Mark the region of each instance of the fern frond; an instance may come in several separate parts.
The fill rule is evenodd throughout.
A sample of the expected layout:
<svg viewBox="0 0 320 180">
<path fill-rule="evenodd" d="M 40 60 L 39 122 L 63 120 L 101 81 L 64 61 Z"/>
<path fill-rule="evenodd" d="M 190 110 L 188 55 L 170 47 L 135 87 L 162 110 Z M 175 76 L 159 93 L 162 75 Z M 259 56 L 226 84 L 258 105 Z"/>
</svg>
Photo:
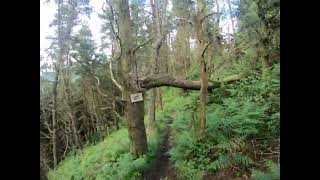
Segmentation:
<svg viewBox="0 0 320 180">
<path fill-rule="evenodd" d="M 226 168 L 230 165 L 230 161 L 227 155 L 220 155 L 219 158 L 208 165 L 208 168 L 213 170 L 216 171 L 221 170 Z"/>
<path fill-rule="evenodd" d="M 242 165 L 246 167 L 247 167 L 252 164 L 253 164 L 253 160 L 249 157 L 245 155 L 239 153 L 235 153 L 232 158 L 234 163 L 239 164 L 237 165 Z"/>
</svg>

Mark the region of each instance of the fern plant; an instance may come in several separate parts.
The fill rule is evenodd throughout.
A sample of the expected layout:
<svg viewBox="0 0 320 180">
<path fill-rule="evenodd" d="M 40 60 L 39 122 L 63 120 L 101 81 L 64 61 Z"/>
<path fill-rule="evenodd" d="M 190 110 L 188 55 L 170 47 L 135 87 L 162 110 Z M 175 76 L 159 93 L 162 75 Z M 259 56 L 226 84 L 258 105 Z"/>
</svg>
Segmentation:
<svg viewBox="0 0 320 180">
<path fill-rule="evenodd" d="M 253 169 L 252 172 L 252 176 L 254 180 L 280 180 L 280 165 L 278 164 L 276 164 L 271 161 L 267 161 L 265 164 L 265 166 L 267 166 L 269 170 L 269 172 L 264 172 L 257 170 Z"/>
</svg>

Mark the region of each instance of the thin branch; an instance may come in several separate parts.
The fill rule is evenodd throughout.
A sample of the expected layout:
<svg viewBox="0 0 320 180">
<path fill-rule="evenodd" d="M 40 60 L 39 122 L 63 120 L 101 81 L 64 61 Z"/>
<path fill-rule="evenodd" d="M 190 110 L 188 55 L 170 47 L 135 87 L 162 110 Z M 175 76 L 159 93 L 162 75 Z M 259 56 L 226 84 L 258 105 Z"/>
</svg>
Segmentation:
<svg viewBox="0 0 320 180">
<path fill-rule="evenodd" d="M 44 137 L 45 135 L 45 138 L 51 139 L 51 137 L 50 137 L 46 134 L 44 132 L 40 131 L 40 132 Z"/>
<path fill-rule="evenodd" d="M 142 11 L 148 13 L 150 15 L 152 15 L 152 12 L 142 9 Z"/>
<path fill-rule="evenodd" d="M 215 14 L 218 15 L 220 13 L 214 12 L 212 13 L 210 13 L 202 18 L 200 21 L 201 24 L 207 17 L 208 17 Z"/>
<path fill-rule="evenodd" d="M 112 113 L 113 112 L 117 117 L 117 118 L 122 119 L 124 118 L 116 111 L 111 107 L 105 107 L 103 108 L 99 108 L 102 110 L 110 109 Z"/>
<path fill-rule="evenodd" d="M 63 158 L 64 157 L 66 153 L 69 146 L 69 139 L 67 135 L 65 135 L 66 137 L 66 146 L 65 150 L 63 154 Z"/>
<path fill-rule="evenodd" d="M 152 37 L 148 39 L 148 40 L 134 48 L 132 51 L 133 54 L 141 47 L 149 43 L 149 41 L 150 43 L 153 38 L 154 37 Z"/>
<path fill-rule="evenodd" d="M 100 81 L 99 83 L 99 78 L 95 76 L 96 80 L 97 78 L 98 84 L 96 85 L 98 93 L 103 96 L 109 98 L 109 96 L 101 92 L 100 87 L 99 89 Z"/>
<path fill-rule="evenodd" d="M 204 54 L 209 46 L 212 42 L 213 41 L 210 41 L 205 48 L 202 53 L 201 57 L 203 58 L 204 56 Z"/>
<path fill-rule="evenodd" d="M 44 122 L 44 123 L 47 127 L 50 133 L 54 133 L 53 132 L 50 127 L 48 123 L 45 121 Z"/>
<path fill-rule="evenodd" d="M 100 81 L 98 77 L 96 75 L 95 78 L 97 81 L 98 86 L 100 86 Z"/>
<path fill-rule="evenodd" d="M 110 61 L 109 66 L 109 67 L 111 78 L 113 82 L 118 88 L 122 93 L 123 91 L 123 87 L 118 83 L 114 77 L 112 69 L 112 64 Z"/>
<path fill-rule="evenodd" d="M 110 2 L 107 0 L 106 0 L 107 4 L 108 4 L 112 15 L 110 20 L 111 22 L 110 21 L 111 30 L 112 30 L 111 32 L 115 38 L 116 39 L 117 39 L 119 44 L 120 50 L 119 55 L 114 59 L 119 60 L 121 58 L 122 52 L 122 45 L 121 40 L 118 34 L 119 34 L 119 27 L 117 20 L 115 18 L 115 13 L 114 13 L 115 11 L 111 3 L 112 2 Z M 116 23 L 117 27 L 117 29 L 118 31 L 116 32 L 114 27 L 113 22 Z"/>
<path fill-rule="evenodd" d="M 179 20 L 188 22 L 190 25 L 193 25 L 192 21 L 188 19 L 182 18 L 177 18 L 173 20 Z"/>
</svg>

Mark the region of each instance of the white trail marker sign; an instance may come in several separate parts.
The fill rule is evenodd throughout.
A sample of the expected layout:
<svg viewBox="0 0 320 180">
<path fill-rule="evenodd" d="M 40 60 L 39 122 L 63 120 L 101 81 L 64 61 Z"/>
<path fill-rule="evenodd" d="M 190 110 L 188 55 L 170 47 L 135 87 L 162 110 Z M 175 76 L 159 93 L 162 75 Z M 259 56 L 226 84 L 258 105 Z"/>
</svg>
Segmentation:
<svg viewBox="0 0 320 180">
<path fill-rule="evenodd" d="M 143 98 L 142 93 L 138 93 L 136 94 L 132 94 L 130 95 L 131 101 L 132 103 L 136 102 L 143 101 Z"/>
</svg>

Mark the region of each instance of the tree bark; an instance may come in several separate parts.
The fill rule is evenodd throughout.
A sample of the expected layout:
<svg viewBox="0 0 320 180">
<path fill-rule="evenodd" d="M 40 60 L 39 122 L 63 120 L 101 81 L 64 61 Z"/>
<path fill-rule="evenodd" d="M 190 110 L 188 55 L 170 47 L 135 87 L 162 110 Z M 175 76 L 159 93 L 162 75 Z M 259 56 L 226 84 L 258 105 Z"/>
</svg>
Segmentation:
<svg viewBox="0 0 320 180">
<path fill-rule="evenodd" d="M 205 6 L 205 1 L 203 0 L 198 0 L 197 2 L 198 6 L 197 13 L 194 19 L 194 26 L 196 36 L 198 40 L 197 53 L 197 58 L 199 62 L 200 66 L 200 84 L 199 115 L 199 137 L 203 136 L 205 131 L 206 117 L 206 110 L 205 112 L 206 104 L 206 98 L 208 87 L 208 79 L 207 75 L 205 57 L 204 59 L 204 54 L 209 44 L 205 47 L 205 38 L 203 26 L 202 24 L 203 22 L 201 19 L 206 16 L 205 11 L 206 13 Z"/>
<path fill-rule="evenodd" d="M 173 77 L 170 75 L 158 75 L 154 76 L 151 76 L 144 78 L 139 79 L 139 83 L 142 88 L 149 89 L 156 87 L 164 87 L 162 86 L 174 87 L 192 90 L 200 90 L 201 86 L 200 81 L 196 81 L 181 79 L 177 79 Z M 222 83 L 231 83 L 239 80 L 242 78 L 246 77 L 249 73 L 246 71 L 241 73 L 224 77 L 218 78 L 214 80 L 208 81 L 208 85 L 207 89 L 210 90 L 220 87 Z"/>
<path fill-rule="evenodd" d="M 232 11 L 231 4 L 230 0 L 227 0 L 227 2 L 229 10 L 229 14 L 231 22 L 233 33 L 234 35 L 235 31 L 235 28 L 234 23 L 232 17 Z"/>
<path fill-rule="evenodd" d="M 176 79 L 167 75 L 163 76 L 157 75 L 139 79 L 137 71 L 137 66 L 134 53 L 135 46 L 130 27 L 132 23 L 129 10 L 128 0 L 120 0 L 115 2 L 119 15 L 119 20 L 120 38 L 122 41 L 122 47 L 121 63 L 123 71 L 122 72 L 125 81 L 123 85 L 124 91 L 124 97 L 127 102 L 127 112 L 128 128 L 131 152 L 135 158 L 136 158 L 145 153 L 148 149 L 147 140 L 144 122 L 144 101 L 132 103 L 129 98 L 130 94 L 143 93 L 145 89 L 149 89 L 164 86 L 170 86 L 198 90 L 202 88 L 202 96 L 201 100 L 205 98 L 207 89 L 212 89 L 220 86 L 220 82 L 206 82 L 208 81 L 207 77 L 200 80 L 202 81 L 193 81 L 181 79 Z M 202 43 L 198 50 L 199 53 L 201 48 L 201 53 L 198 54 L 199 59 L 204 56 L 205 49 L 203 49 L 205 41 L 200 38 Z M 207 76 L 204 62 L 201 66 L 203 76 Z M 204 1 L 202 0 L 200 4 L 201 15 L 204 11 Z M 227 82 L 231 82 L 242 76 L 237 76 L 239 77 L 230 78 Z M 201 108 L 205 108 L 205 102 L 204 102 Z M 224 79 L 220 79 L 222 83 Z M 204 33 L 201 31 L 197 31 L 197 32 Z M 197 37 L 203 37 L 202 35 Z"/>
<path fill-rule="evenodd" d="M 266 76 L 267 70 L 268 66 L 269 68 L 270 66 L 268 55 L 263 55 L 263 57 L 261 57 L 262 72 L 262 77 L 265 78 Z"/>
<path fill-rule="evenodd" d="M 123 71 L 123 76 L 125 82 L 123 87 L 124 91 L 124 97 L 127 101 L 127 111 L 128 131 L 130 143 L 130 148 L 131 152 L 136 159 L 141 155 L 147 152 L 148 147 L 146 134 L 144 122 L 144 101 L 132 103 L 129 98 L 130 94 L 141 92 L 137 82 L 138 78 L 137 66 L 133 50 L 135 45 L 134 42 L 135 42 L 132 36 L 131 29 L 132 21 L 130 17 L 129 6 L 128 0 L 120 0 L 115 2 L 119 15 L 119 27 L 120 33 L 119 33 L 121 41 L 126 43 L 122 43 L 122 54 L 120 59 Z"/>
<path fill-rule="evenodd" d="M 201 85 L 200 81 L 196 81 L 181 79 L 177 79 L 173 77 L 170 75 L 157 75 L 155 76 L 150 76 L 139 80 L 140 83 L 142 88 L 149 89 L 157 87 L 167 86 L 170 87 L 174 87 L 192 90 L 200 90 Z M 214 89 L 215 88 L 220 87 L 220 82 L 208 82 L 208 90 Z"/>
<path fill-rule="evenodd" d="M 201 74 L 200 72 L 200 76 L 201 77 L 200 82 L 201 86 L 200 91 L 200 104 L 199 121 L 200 119 L 199 133 L 200 137 L 204 135 L 205 131 L 206 118 L 206 114 L 205 110 L 206 106 L 206 100 L 208 84 L 208 80 L 205 61 L 203 56 L 200 63 Z"/>
<path fill-rule="evenodd" d="M 93 84 L 91 87 L 92 103 L 92 107 L 96 122 L 96 128 L 99 135 L 99 138 L 102 139 L 102 126 L 101 122 L 100 117 L 97 112 L 97 108 L 96 108 L 97 106 L 95 102 L 95 99 L 97 99 L 95 95 L 94 88 Z"/>
<path fill-rule="evenodd" d="M 57 65 L 55 78 L 54 82 L 53 87 L 53 99 L 52 116 L 52 125 L 53 123 L 52 132 L 52 148 L 54 164 L 54 168 L 58 167 L 57 166 L 57 159 L 56 142 L 56 131 L 57 127 L 56 120 L 57 102 L 57 89 L 59 78 L 58 79 L 60 70 L 58 66 Z"/>
<path fill-rule="evenodd" d="M 158 107 L 159 105 L 161 112 L 163 109 L 163 105 L 162 98 L 161 89 L 159 88 L 157 88 L 158 92 L 158 97 L 157 95 L 158 99 Z"/>
<path fill-rule="evenodd" d="M 159 4 L 159 0 L 150 0 L 150 3 L 152 7 L 152 11 L 154 23 L 153 22 L 154 29 L 156 33 L 156 40 L 153 47 L 154 49 L 154 58 L 153 67 L 151 73 L 154 74 L 158 74 L 159 72 L 159 58 L 160 50 L 162 43 L 162 38 L 163 40 L 161 29 L 161 24 L 159 12 L 160 11 Z M 148 110 L 148 123 L 150 132 L 154 132 L 155 130 L 155 106 L 157 94 L 157 89 L 152 89 L 149 91 Z"/>
<path fill-rule="evenodd" d="M 68 60 L 67 62 L 68 57 L 69 49 L 64 47 L 64 46 L 69 47 L 70 36 L 71 34 L 72 28 L 75 26 L 74 21 L 76 17 L 76 11 L 77 1 L 73 2 L 71 1 L 67 3 L 71 3 L 71 11 L 72 13 L 70 17 L 68 17 L 66 24 L 66 32 L 62 31 L 61 13 L 61 9 L 62 1 L 59 1 L 58 23 L 59 43 L 59 62 L 62 79 L 62 83 L 63 87 L 66 105 L 68 109 L 68 112 L 67 112 L 71 122 L 73 136 L 75 141 L 78 148 L 82 149 L 82 145 L 79 137 L 77 128 L 76 124 L 76 120 L 75 113 L 73 107 L 73 103 L 70 89 L 68 71 L 64 64 L 65 63 L 64 58 L 66 61 L 68 65 Z"/>
</svg>

